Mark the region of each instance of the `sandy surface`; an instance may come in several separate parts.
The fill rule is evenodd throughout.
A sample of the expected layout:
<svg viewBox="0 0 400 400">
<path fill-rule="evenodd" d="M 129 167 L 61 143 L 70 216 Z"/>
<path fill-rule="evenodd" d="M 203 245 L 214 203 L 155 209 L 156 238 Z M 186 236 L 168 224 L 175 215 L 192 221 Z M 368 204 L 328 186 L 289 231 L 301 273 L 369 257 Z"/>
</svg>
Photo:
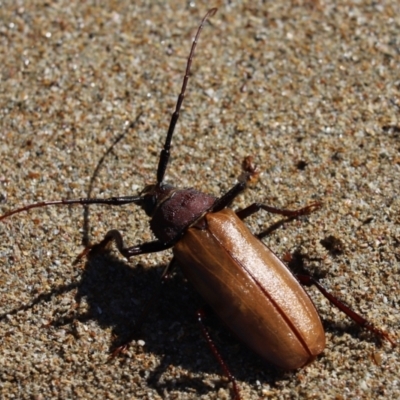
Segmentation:
<svg viewBox="0 0 400 400">
<path fill-rule="evenodd" d="M 236 200 L 237 209 L 258 200 L 279 207 L 295 208 L 320 200 L 324 206 L 314 214 L 285 225 L 263 240 L 287 261 L 292 253 L 328 288 L 398 340 L 400 317 L 399 261 L 400 257 L 400 8 L 398 1 L 306 1 L 216 2 L 219 10 L 202 33 L 176 137 L 166 180 L 182 187 L 192 186 L 218 196 L 235 184 L 243 157 L 253 155 L 262 173 L 257 184 Z M 36 201 L 87 196 L 100 197 L 135 194 L 154 179 L 157 159 L 179 89 L 193 32 L 211 3 L 171 1 L 150 6 L 148 2 L 110 1 L 100 7 L 96 1 L 3 2 L 0 11 L 0 212 Z M 202 301 L 179 273 L 170 280 L 137 341 L 126 355 L 106 363 L 111 347 L 130 331 L 172 254 L 168 251 L 125 260 L 114 251 L 74 266 L 73 262 L 87 240 L 98 242 L 109 229 L 118 228 L 130 245 L 152 238 L 144 212 L 134 206 L 114 207 L 92 206 L 88 212 L 79 207 L 48 207 L 16 215 L 0 223 L 0 392 L 3 399 L 93 398 L 104 399 L 230 399 L 229 387 L 205 343 L 194 316 Z M 211 316 L 210 331 L 241 387 L 243 398 L 366 399 L 400 399 L 400 352 L 359 328 L 313 289 L 309 290 L 326 328 L 327 348 L 315 362 L 300 371 L 283 373 L 269 366 L 235 340 L 226 328 Z M 260 212 L 247 223 L 257 233 L 281 218 Z"/>
</svg>

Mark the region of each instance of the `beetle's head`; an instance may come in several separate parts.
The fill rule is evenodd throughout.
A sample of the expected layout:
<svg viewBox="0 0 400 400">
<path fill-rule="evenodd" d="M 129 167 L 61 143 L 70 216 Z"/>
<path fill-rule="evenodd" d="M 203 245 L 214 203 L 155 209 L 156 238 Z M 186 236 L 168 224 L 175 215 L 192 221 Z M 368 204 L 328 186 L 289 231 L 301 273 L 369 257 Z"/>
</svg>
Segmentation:
<svg viewBox="0 0 400 400">
<path fill-rule="evenodd" d="M 140 194 L 141 201 L 139 205 L 141 206 L 149 217 L 153 216 L 157 208 L 165 201 L 172 196 L 172 194 L 177 190 L 173 186 L 161 183 L 157 183 L 155 184 L 147 185 Z"/>
<path fill-rule="evenodd" d="M 198 191 L 192 188 L 177 189 L 171 185 L 160 183 L 147 185 L 136 199 L 135 203 L 141 207 L 151 219 L 150 223 L 150 227 L 156 237 L 165 244 L 175 240 L 179 237 L 195 222 L 211 208 L 215 201 L 215 197 Z"/>
</svg>

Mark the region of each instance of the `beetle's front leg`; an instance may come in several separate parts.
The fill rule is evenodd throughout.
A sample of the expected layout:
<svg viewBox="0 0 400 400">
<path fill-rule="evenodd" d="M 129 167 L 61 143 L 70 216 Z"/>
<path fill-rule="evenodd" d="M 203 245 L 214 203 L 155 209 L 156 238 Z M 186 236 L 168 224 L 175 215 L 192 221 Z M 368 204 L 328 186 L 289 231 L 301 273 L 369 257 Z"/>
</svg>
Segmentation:
<svg viewBox="0 0 400 400">
<path fill-rule="evenodd" d="M 116 244 L 117 248 L 122 255 L 128 259 L 132 256 L 141 254 L 145 254 L 162 251 L 172 247 L 173 244 L 168 243 L 164 243 L 159 240 L 154 241 L 145 243 L 127 248 L 124 246 L 123 239 L 121 233 L 117 230 L 110 230 L 104 238 L 98 245 L 101 248 L 106 248 L 111 241 L 114 240 Z"/>
<path fill-rule="evenodd" d="M 153 241 L 134 246 L 127 248 L 124 245 L 123 239 L 121 233 L 117 230 L 110 230 L 105 236 L 101 242 L 97 244 L 88 246 L 77 258 L 78 260 L 85 256 L 90 252 L 95 252 L 102 251 L 107 248 L 111 241 L 114 241 L 118 250 L 124 257 L 128 259 L 132 256 L 136 255 L 145 254 L 162 251 L 172 247 L 174 243 L 165 243 L 158 240 Z"/>
</svg>

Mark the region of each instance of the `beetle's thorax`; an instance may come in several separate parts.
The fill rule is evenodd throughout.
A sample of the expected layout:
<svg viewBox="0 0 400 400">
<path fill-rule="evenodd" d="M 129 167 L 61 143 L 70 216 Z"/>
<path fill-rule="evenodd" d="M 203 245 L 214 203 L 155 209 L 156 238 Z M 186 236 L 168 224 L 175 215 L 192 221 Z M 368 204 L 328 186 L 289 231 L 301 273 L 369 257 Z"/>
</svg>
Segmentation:
<svg viewBox="0 0 400 400">
<path fill-rule="evenodd" d="M 178 238 L 185 230 L 193 224 L 207 212 L 214 203 L 216 199 L 215 197 L 198 191 L 192 188 L 180 189 L 174 188 L 173 186 L 160 183 L 161 184 L 148 185 L 142 192 L 144 202 L 142 206 L 151 218 L 150 226 L 153 232 L 158 239 L 166 243 Z"/>
</svg>

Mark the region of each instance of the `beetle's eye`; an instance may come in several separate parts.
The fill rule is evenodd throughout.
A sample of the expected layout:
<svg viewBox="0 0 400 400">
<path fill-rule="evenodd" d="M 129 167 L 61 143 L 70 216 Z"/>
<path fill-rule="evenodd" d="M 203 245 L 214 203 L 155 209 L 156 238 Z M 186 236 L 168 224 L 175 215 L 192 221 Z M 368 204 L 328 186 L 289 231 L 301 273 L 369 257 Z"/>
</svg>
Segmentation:
<svg viewBox="0 0 400 400">
<path fill-rule="evenodd" d="M 142 207 L 148 216 L 152 216 L 154 211 L 157 204 L 156 196 L 154 195 L 146 195 L 144 198 L 144 202 Z"/>
</svg>

